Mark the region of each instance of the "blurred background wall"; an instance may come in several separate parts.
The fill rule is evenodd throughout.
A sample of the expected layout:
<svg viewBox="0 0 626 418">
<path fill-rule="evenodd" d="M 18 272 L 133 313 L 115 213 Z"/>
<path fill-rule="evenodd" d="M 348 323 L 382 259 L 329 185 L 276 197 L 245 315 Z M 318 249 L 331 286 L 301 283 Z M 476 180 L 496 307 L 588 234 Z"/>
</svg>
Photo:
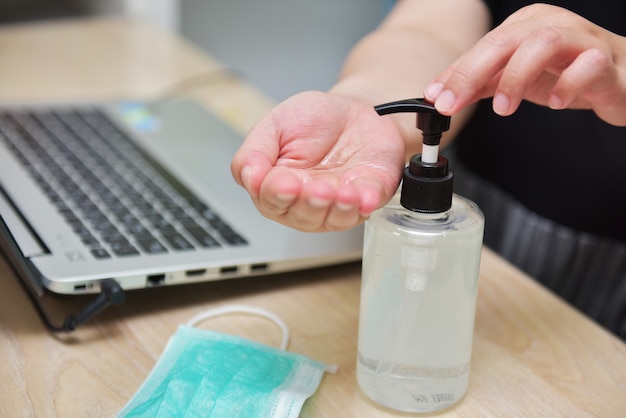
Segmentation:
<svg viewBox="0 0 626 418">
<path fill-rule="evenodd" d="M 261 1 L 241 0 L 0 0 L 0 24 L 14 24 L 18 22 L 118 14 L 144 19 L 167 29 L 176 31 L 223 63 L 276 100 L 281 100 L 299 91 L 312 89 L 325 90 L 333 84 L 347 53 L 357 40 L 378 25 L 389 7 L 389 0 L 265 0 Z"/>
<path fill-rule="evenodd" d="M 376 27 L 385 14 L 385 2 L 380 0 L 265 0 L 261 1 L 239 0 L 181 0 L 180 27 L 181 33 L 214 55 L 228 66 L 244 74 L 251 82 L 279 101 L 299 91 L 310 89 L 325 90 L 333 84 L 347 53 L 358 39 Z"/>
</svg>

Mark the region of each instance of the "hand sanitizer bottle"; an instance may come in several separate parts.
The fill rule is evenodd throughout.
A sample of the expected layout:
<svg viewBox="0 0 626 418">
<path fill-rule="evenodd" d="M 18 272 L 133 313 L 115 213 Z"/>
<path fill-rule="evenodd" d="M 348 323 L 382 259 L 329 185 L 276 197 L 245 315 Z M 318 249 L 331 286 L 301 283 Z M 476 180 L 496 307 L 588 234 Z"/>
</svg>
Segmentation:
<svg viewBox="0 0 626 418">
<path fill-rule="evenodd" d="M 475 203 L 452 193 L 452 175 L 446 158 L 438 155 L 438 147 L 442 132 L 449 128 L 450 118 L 436 112 L 433 106 L 421 99 L 411 99 L 376 106 L 377 113 L 418 112 L 418 127 L 422 130 L 424 143 L 422 153 L 412 157 L 405 171 L 400 196 L 396 195 L 388 205 L 374 212 L 365 224 L 357 367 L 357 380 L 362 391 L 375 402 L 396 410 L 411 412 L 428 412 L 445 408 L 458 402 L 467 392 L 473 335 L 478 276 L 483 235 L 484 217 Z"/>
</svg>

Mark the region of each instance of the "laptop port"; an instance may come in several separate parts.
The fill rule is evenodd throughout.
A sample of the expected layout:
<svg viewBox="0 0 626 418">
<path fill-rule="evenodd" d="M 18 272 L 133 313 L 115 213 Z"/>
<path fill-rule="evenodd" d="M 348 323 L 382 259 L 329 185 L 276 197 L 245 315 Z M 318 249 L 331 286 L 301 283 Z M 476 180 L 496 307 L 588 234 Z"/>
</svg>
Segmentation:
<svg viewBox="0 0 626 418">
<path fill-rule="evenodd" d="M 205 269 L 196 269 L 192 270 L 187 270 L 185 273 L 187 277 L 193 277 L 202 276 L 208 271 Z"/>
<path fill-rule="evenodd" d="M 151 275 L 147 276 L 147 284 L 151 286 L 156 286 L 160 285 L 164 282 L 165 278 L 165 274 L 154 274 L 156 275 Z"/>
<path fill-rule="evenodd" d="M 251 272 L 253 273 L 257 273 L 264 272 L 268 270 L 268 264 L 266 263 L 258 263 L 256 264 L 252 264 L 250 267 Z"/>
<path fill-rule="evenodd" d="M 238 267 L 236 266 L 228 266 L 220 268 L 220 273 L 223 274 L 233 274 L 237 272 L 238 271 Z"/>
</svg>

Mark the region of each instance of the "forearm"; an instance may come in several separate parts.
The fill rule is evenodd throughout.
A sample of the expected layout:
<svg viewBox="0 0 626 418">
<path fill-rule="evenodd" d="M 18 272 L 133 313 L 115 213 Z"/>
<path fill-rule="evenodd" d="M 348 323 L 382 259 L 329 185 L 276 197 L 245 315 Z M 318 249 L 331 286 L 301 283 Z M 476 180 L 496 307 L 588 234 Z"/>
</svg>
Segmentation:
<svg viewBox="0 0 626 418">
<path fill-rule="evenodd" d="M 422 96 L 423 89 L 437 74 L 454 62 L 454 60 L 473 45 L 489 29 L 489 14 L 481 0 L 408 0 L 400 2 L 378 29 L 361 40 L 355 47 L 345 62 L 339 81 L 330 91 L 333 93 L 357 97 L 373 105 L 403 98 Z M 419 144 L 414 115 L 393 115 L 405 141 L 407 156 L 419 151 Z M 444 144 L 452 138 L 469 115 L 469 109 L 453 117 L 453 125 L 449 133 L 443 138 Z M 445 12 L 451 9 L 449 2 L 453 2 L 455 13 L 451 16 Z M 473 25 L 467 25 L 467 21 L 472 21 Z"/>
</svg>

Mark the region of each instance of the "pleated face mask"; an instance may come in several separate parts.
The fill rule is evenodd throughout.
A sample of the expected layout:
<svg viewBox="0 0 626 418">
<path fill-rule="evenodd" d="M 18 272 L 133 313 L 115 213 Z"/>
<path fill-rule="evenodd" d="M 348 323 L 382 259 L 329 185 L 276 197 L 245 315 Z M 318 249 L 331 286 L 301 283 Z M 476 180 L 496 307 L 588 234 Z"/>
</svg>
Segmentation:
<svg viewBox="0 0 626 418">
<path fill-rule="evenodd" d="M 315 392 L 326 370 L 334 371 L 323 364 L 300 355 L 285 351 L 289 337 L 287 326 L 277 317 L 269 312 L 250 307 L 230 306 L 201 314 L 179 328 L 169 341 L 157 363 L 138 391 L 118 415 L 118 417 L 153 417 L 270 418 L 297 417 L 305 400 Z M 283 331 L 281 350 L 242 338 L 226 334 L 195 328 L 200 321 L 214 316 L 234 312 L 252 313 L 273 320 Z"/>
</svg>

